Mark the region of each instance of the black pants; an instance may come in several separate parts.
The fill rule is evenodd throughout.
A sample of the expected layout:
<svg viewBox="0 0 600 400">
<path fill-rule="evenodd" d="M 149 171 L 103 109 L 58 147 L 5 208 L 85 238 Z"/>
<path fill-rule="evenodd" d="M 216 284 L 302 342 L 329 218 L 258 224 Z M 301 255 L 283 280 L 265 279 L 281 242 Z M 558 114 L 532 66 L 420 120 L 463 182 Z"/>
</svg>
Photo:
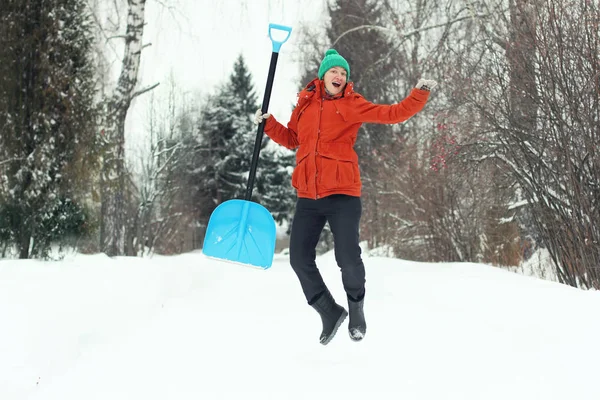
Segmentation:
<svg viewBox="0 0 600 400">
<path fill-rule="evenodd" d="M 298 199 L 292 225 L 290 243 L 290 259 L 291 265 L 298 277 L 307 301 L 311 304 L 326 290 L 326 286 L 316 265 L 316 249 L 324 224 L 328 222 L 334 237 L 334 250 L 337 263 L 341 270 L 343 286 L 348 296 L 356 301 L 364 298 L 365 288 L 365 270 L 359 245 L 359 224 L 362 210 L 361 199 L 357 197 L 342 195 L 333 195 L 324 198 L 315 200 L 303 198 Z"/>
</svg>

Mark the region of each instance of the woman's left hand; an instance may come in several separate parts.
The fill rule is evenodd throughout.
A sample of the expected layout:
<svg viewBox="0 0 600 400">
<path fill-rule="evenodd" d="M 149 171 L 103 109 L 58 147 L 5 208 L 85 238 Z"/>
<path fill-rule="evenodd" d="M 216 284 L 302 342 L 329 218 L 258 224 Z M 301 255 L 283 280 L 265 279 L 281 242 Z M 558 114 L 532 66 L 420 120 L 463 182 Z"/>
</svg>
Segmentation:
<svg viewBox="0 0 600 400">
<path fill-rule="evenodd" d="M 437 82 L 434 80 L 430 80 L 421 78 L 418 82 L 415 87 L 418 89 L 430 91 L 431 90 L 436 86 L 437 86 Z"/>
</svg>

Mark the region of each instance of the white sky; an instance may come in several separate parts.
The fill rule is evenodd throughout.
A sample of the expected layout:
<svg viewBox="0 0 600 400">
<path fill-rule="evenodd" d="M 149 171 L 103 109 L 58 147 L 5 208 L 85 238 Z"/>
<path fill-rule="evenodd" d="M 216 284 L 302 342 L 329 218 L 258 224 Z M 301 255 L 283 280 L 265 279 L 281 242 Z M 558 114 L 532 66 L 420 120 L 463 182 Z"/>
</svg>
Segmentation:
<svg viewBox="0 0 600 400">
<path fill-rule="evenodd" d="M 169 257 L 139 258 L 76 255 L 58 263 L 33 260 L 0 260 L 0 399 L 5 400 L 200 400 L 408 399 L 413 400 L 597 400 L 600 348 L 599 291 L 585 291 L 479 264 L 461 263 L 421 263 L 370 256 L 364 251 L 368 285 L 365 306 L 368 333 L 361 343 L 352 343 L 347 334 L 347 319 L 328 346 L 318 344 L 322 324 L 317 313 L 306 303 L 287 256 L 276 255 L 273 266 L 266 271 L 208 259 L 198 252 Z M 347 307 L 333 251 L 316 259 L 326 282 L 339 303 Z"/>
<path fill-rule="evenodd" d="M 289 40 L 284 44 L 280 52 L 269 110 L 286 123 L 291 111 L 291 105 L 295 102 L 299 80 L 299 71 L 294 58 L 300 24 L 307 21 L 319 21 L 323 14 L 324 0 L 170 0 L 177 8 L 171 13 L 155 1 L 149 1 L 146 14 L 147 20 L 144 35 L 145 42 L 153 45 L 143 50 L 139 88 L 159 82 L 166 89 L 168 76 L 172 72 L 179 86 L 190 92 L 213 92 L 216 86 L 227 78 L 232 71 L 234 62 L 239 54 L 243 54 L 253 75 L 260 103 L 264 93 L 272 49 L 268 33 L 269 22 L 290 26 L 293 30 Z M 134 102 L 128 118 L 128 136 L 143 137 L 147 96 L 143 96 Z"/>
</svg>

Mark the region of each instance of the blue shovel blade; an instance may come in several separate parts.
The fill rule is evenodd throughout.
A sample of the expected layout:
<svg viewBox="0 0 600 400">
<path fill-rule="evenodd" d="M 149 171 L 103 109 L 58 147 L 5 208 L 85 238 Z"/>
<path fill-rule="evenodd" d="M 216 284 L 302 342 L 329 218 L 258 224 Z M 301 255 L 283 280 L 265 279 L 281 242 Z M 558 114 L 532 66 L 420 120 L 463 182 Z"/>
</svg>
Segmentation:
<svg viewBox="0 0 600 400">
<path fill-rule="evenodd" d="M 271 267 L 274 255 L 276 236 L 276 227 L 274 219 L 268 210 L 260 204 L 244 200 L 230 200 L 221 204 L 215 209 L 210 217 L 203 246 L 203 252 L 206 256 L 258 267 L 265 269 Z"/>
</svg>

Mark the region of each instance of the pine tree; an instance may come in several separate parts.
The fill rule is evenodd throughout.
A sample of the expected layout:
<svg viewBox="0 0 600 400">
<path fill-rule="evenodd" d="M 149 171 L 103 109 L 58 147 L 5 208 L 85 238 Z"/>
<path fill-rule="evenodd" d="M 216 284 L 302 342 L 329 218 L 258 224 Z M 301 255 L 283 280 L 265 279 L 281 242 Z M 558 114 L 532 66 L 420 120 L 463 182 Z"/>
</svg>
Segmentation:
<svg viewBox="0 0 600 400">
<path fill-rule="evenodd" d="M 195 181 L 198 189 L 198 205 L 204 208 L 200 218 L 206 221 L 217 205 L 227 200 L 244 198 L 256 135 L 256 127 L 252 121 L 253 115 L 259 106 L 252 81 L 252 77 L 241 55 L 237 60 L 229 79 L 209 101 L 202 113 L 198 139 L 196 144 L 194 161 L 196 165 L 193 170 L 199 177 Z M 268 146 L 270 140 L 265 136 L 261 149 L 253 195 L 253 199 L 269 209 L 278 221 L 287 219 L 293 204 L 294 193 L 290 183 L 291 179 L 291 172 L 289 167 L 293 165 L 293 154 L 284 155 Z"/>
<path fill-rule="evenodd" d="M 70 179 L 82 171 L 72 166 L 85 151 L 80 147 L 93 142 L 93 100 L 94 92 L 93 71 L 89 56 L 92 43 L 90 21 L 85 12 L 84 0 L 58 0 L 46 2 L 33 2 L 25 0 L 2 2 L 0 9 L 0 35 L 3 39 L 0 49 L 0 176 L 0 214 L 10 223 L 1 236 L 18 246 L 19 257 L 44 256 L 51 243 L 70 234 L 76 235 L 82 232 L 86 213 L 76 199 L 77 187 Z"/>
<path fill-rule="evenodd" d="M 253 200 L 266 207 L 272 214 L 276 222 L 290 221 L 291 217 L 291 211 L 294 209 L 296 198 L 295 192 L 291 186 L 291 176 L 295 162 L 295 153 L 282 148 L 275 148 L 272 146 L 265 146 L 261 151 L 253 195 Z"/>
<path fill-rule="evenodd" d="M 256 110 L 258 106 L 257 103 L 258 101 L 255 92 L 251 74 L 248 70 L 242 55 L 240 55 L 234 65 L 234 70 L 230 78 L 229 85 L 232 92 L 236 94 L 236 98 L 240 103 L 240 110 L 245 113 L 249 113 L 253 114 Z"/>
<path fill-rule="evenodd" d="M 250 157 L 253 145 L 251 134 L 253 127 L 251 120 L 251 115 L 258 107 L 251 80 L 251 76 L 241 55 L 234 65 L 234 69 L 228 80 L 220 89 L 217 95 L 212 98 L 203 114 L 200 129 L 200 142 L 205 152 L 202 162 L 204 166 L 202 172 L 205 181 L 204 188 L 209 190 L 215 205 L 227 200 L 243 197 L 246 189 L 247 174 L 250 168 Z"/>
<path fill-rule="evenodd" d="M 236 94 L 231 92 L 230 85 L 224 85 L 217 96 L 213 97 L 204 111 L 201 119 L 199 144 L 203 152 L 201 173 L 204 181 L 203 187 L 210 192 L 215 205 L 227 200 L 242 197 L 245 189 L 244 185 L 245 179 L 244 173 L 250 169 L 247 159 L 252 150 L 252 144 L 248 138 L 250 131 L 250 125 L 249 114 L 240 109 L 242 104 Z"/>
</svg>

